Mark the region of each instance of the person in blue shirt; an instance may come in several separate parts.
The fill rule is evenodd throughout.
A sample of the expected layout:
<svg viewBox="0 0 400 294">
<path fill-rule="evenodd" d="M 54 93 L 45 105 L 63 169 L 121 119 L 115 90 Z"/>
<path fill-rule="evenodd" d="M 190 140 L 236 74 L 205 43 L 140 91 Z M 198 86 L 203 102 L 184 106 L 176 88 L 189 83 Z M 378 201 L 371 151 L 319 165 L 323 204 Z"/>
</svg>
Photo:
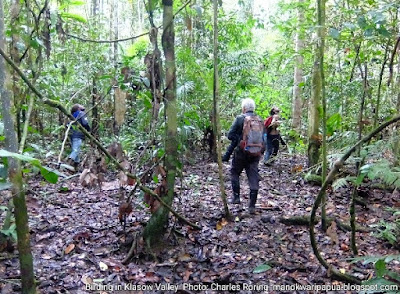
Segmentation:
<svg viewBox="0 0 400 294">
<path fill-rule="evenodd" d="M 71 126 L 70 135 L 72 147 L 72 150 L 68 158 L 69 163 L 74 165 L 75 171 L 78 167 L 80 160 L 79 155 L 81 146 L 85 137 L 85 135 L 79 129 L 75 124 L 80 123 L 87 131 L 91 131 L 87 117 L 84 106 L 78 104 L 74 104 L 71 109 L 71 114 L 77 121 Z"/>
</svg>

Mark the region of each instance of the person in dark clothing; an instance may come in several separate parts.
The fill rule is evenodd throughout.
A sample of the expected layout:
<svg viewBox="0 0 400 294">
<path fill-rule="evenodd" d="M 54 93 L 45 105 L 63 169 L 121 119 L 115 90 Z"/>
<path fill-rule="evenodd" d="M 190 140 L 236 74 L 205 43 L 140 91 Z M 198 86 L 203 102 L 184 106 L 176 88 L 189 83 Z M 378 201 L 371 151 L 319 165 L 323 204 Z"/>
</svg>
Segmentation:
<svg viewBox="0 0 400 294">
<path fill-rule="evenodd" d="M 232 140 L 225 153 L 222 157 L 222 161 L 224 162 L 228 162 L 229 161 L 231 156 L 234 151 L 234 150 L 238 143 L 238 140 Z"/>
<path fill-rule="evenodd" d="M 237 142 L 235 146 L 231 166 L 231 182 L 233 193 L 232 204 L 240 204 L 240 174 L 245 169 L 250 189 L 249 214 L 255 214 L 255 206 L 258 194 L 260 177 L 258 171 L 258 166 L 260 157 L 251 157 L 244 152 L 239 146 L 239 143 L 242 139 L 243 124 L 246 116 L 255 116 L 254 109 L 255 111 L 255 102 L 251 99 L 247 98 L 242 101 L 242 114 L 236 117 L 228 133 L 228 138 L 232 141 Z"/>
<path fill-rule="evenodd" d="M 71 132 L 70 137 L 71 139 L 72 151 L 69 156 L 69 163 L 73 165 L 77 170 L 80 160 L 79 155 L 81 146 L 86 136 L 78 129 L 75 122 L 71 127 Z M 84 106 L 78 104 L 72 105 L 71 112 L 72 116 L 76 119 L 76 121 L 82 125 L 87 131 L 91 131 L 88 121 Z"/>
<path fill-rule="evenodd" d="M 224 155 L 222 157 L 222 161 L 224 162 L 228 162 L 230 158 L 236 147 L 237 145 L 238 147 L 239 141 L 240 141 L 238 137 L 233 137 L 228 139 L 232 140 L 231 141 L 230 145 L 228 146 L 226 151 Z"/>
<path fill-rule="evenodd" d="M 286 144 L 283 140 L 278 129 L 279 125 L 280 125 L 279 116 L 280 111 L 278 107 L 273 107 L 270 112 L 270 116 L 265 120 L 266 134 L 265 132 L 266 138 L 266 151 L 264 157 L 264 164 L 269 165 L 273 163 L 274 158 L 277 154 L 279 150 L 279 143 L 286 146 Z"/>
</svg>

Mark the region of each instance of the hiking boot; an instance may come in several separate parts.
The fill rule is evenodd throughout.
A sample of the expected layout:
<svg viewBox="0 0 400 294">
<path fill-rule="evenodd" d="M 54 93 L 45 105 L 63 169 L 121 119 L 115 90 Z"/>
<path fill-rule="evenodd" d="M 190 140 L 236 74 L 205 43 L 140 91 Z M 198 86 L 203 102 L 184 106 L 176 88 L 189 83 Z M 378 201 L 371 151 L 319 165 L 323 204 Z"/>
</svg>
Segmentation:
<svg viewBox="0 0 400 294">
<path fill-rule="evenodd" d="M 72 158 L 68 158 L 66 162 L 66 164 L 67 164 L 73 167 L 74 165 L 74 160 Z"/>
<path fill-rule="evenodd" d="M 235 194 L 234 192 L 233 197 L 233 198 L 231 202 L 233 204 L 240 204 L 240 196 L 239 194 Z"/>
<path fill-rule="evenodd" d="M 249 211 L 250 214 L 255 214 L 255 206 L 257 199 L 258 194 L 258 190 L 251 190 L 250 193 Z"/>
<path fill-rule="evenodd" d="M 75 162 L 74 161 L 73 166 L 75 170 L 75 172 L 78 172 L 79 170 L 79 162 Z"/>
<path fill-rule="evenodd" d="M 240 204 L 240 184 L 238 182 L 234 182 L 232 181 L 233 198 L 231 202 L 233 204 Z"/>
</svg>

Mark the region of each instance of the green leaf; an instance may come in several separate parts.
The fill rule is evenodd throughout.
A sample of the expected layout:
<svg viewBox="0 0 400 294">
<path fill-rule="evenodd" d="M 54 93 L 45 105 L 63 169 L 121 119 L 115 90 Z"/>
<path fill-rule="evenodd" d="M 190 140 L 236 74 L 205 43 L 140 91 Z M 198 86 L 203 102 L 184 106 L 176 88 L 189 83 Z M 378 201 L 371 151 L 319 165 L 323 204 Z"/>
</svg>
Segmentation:
<svg viewBox="0 0 400 294">
<path fill-rule="evenodd" d="M 150 87 L 150 80 L 149 79 L 145 77 L 141 77 L 140 79 L 144 84 L 146 87 Z"/>
<path fill-rule="evenodd" d="M 0 149 L 0 157 L 7 157 L 7 158 L 11 157 L 19 160 L 28 162 L 34 165 L 39 165 L 40 167 L 40 163 L 39 160 L 32 157 L 16 153 L 10 152 L 6 150 L 2 149 Z"/>
<path fill-rule="evenodd" d="M 357 26 L 352 23 L 347 22 L 343 24 L 344 27 L 352 31 L 356 30 Z"/>
<path fill-rule="evenodd" d="M 361 29 L 362 27 L 362 29 L 366 28 L 367 24 L 365 17 L 365 16 L 362 15 L 357 18 L 357 22 Z"/>
<path fill-rule="evenodd" d="M 58 179 L 58 175 L 49 169 L 45 167 L 40 167 L 40 170 L 41 174 L 46 180 L 47 181 L 53 184 L 57 183 Z"/>
<path fill-rule="evenodd" d="M 17 240 L 16 231 L 16 224 L 14 223 L 6 230 L 1 229 L 0 232 L 2 232 L 4 235 L 9 236 L 12 238 L 16 241 Z"/>
<path fill-rule="evenodd" d="M 79 22 L 86 23 L 87 23 L 86 17 L 85 19 L 83 16 L 76 14 L 65 12 L 61 12 L 60 15 L 63 19 L 64 18 L 75 20 Z"/>
<path fill-rule="evenodd" d="M 391 37 L 391 33 L 384 27 L 380 27 L 379 29 L 378 27 L 378 33 L 383 36 L 386 37 Z"/>
<path fill-rule="evenodd" d="M 338 40 L 340 37 L 340 31 L 334 28 L 330 28 L 329 33 L 329 34 L 333 39 Z"/>
<path fill-rule="evenodd" d="M 154 175 L 153 178 L 153 180 L 156 184 L 159 183 L 159 180 L 157 175 Z"/>
<path fill-rule="evenodd" d="M 400 255 L 389 255 L 385 256 L 365 256 L 361 257 L 351 258 L 351 263 L 355 263 L 359 261 L 362 261 L 362 264 L 365 265 L 370 263 L 374 263 L 380 260 L 385 260 L 385 262 L 389 262 L 393 260 L 397 260 L 400 261 Z"/>
<path fill-rule="evenodd" d="M 270 265 L 266 264 L 263 264 L 258 266 L 253 270 L 253 274 L 254 273 L 256 274 L 265 272 L 271 269 L 272 267 Z"/>
<path fill-rule="evenodd" d="M 145 95 L 143 97 L 144 99 L 143 100 L 144 104 L 147 109 L 151 109 L 152 107 L 152 102 L 149 96 Z"/>
<path fill-rule="evenodd" d="M 12 187 L 12 184 L 10 183 L 4 182 L 0 182 L 0 191 L 5 190 L 6 190 Z"/>
<path fill-rule="evenodd" d="M 329 136 L 333 135 L 334 131 L 340 128 L 342 120 L 342 118 L 340 114 L 339 113 L 335 113 L 335 114 L 329 117 L 326 122 L 327 131 L 327 135 Z"/>
<path fill-rule="evenodd" d="M 378 278 L 375 278 L 362 282 L 362 285 L 370 285 L 377 286 L 377 289 L 380 289 L 381 287 L 382 286 L 387 285 L 385 286 L 392 285 L 397 285 L 397 286 L 399 285 L 395 283 L 387 280 L 381 277 L 376 277 Z M 395 292 L 384 292 L 385 293 L 397 293 Z M 383 293 L 383 292 L 379 292 L 379 293 Z M 374 292 L 372 293 L 377 293 L 375 292 Z"/>
<path fill-rule="evenodd" d="M 367 174 L 360 174 L 357 178 L 355 182 L 355 185 L 358 186 L 362 183 L 366 175 Z"/>
<path fill-rule="evenodd" d="M 378 277 L 383 277 L 385 274 L 387 270 L 386 269 L 386 264 L 384 260 L 382 259 L 378 260 L 375 264 L 375 267 L 376 273 Z"/>
<path fill-rule="evenodd" d="M 65 186 L 63 186 L 59 188 L 59 192 L 69 192 L 69 188 Z"/>
<path fill-rule="evenodd" d="M 111 79 L 114 77 L 110 75 L 103 75 L 98 78 L 100 80 Z"/>
<path fill-rule="evenodd" d="M 71 6 L 80 6 L 85 4 L 85 1 L 82 1 L 77 0 L 73 1 L 69 1 L 65 4 L 60 6 L 60 7 L 57 9 L 62 10 Z"/>
</svg>

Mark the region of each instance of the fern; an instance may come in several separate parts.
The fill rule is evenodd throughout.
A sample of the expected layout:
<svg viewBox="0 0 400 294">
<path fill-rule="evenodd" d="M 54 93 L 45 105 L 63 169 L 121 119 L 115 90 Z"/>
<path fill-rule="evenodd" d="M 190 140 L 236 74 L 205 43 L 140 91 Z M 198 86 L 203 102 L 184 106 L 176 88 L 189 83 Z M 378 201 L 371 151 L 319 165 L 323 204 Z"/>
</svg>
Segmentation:
<svg viewBox="0 0 400 294">
<path fill-rule="evenodd" d="M 334 191 L 335 191 L 343 187 L 347 187 L 348 185 L 348 177 L 344 177 L 346 178 L 340 178 L 336 180 L 332 183 L 332 187 Z"/>
<path fill-rule="evenodd" d="M 392 167 L 391 163 L 388 160 L 384 159 L 383 160 L 373 163 L 368 164 L 361 167 L 361 173 L 366 174 L 368 178 L 372 180 L 377 179 L 381 180 L 384 184 L 398 188 L 400 187 L 400 169 L 396 167 Z"/>
</svg>

